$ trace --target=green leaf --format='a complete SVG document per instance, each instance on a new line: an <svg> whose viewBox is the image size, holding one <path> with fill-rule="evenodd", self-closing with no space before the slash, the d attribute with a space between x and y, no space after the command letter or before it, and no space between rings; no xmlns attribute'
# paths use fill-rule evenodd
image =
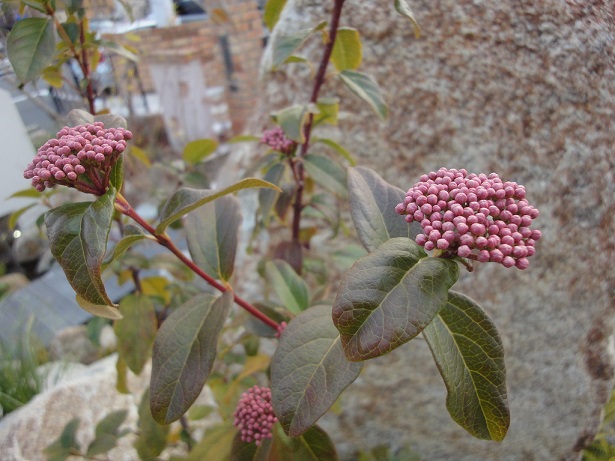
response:
<svg viewBox="0 0 615 461"><path fill-rule="evenodd" d="M151 385L151 413L155 420L162 424L168 424L180 418L188 409L199 395L212 368L217 349L218 336L233 304L233 296L230 290L217 299L207 294L200 294L176 309L165 321L159 331L154 344Z"/></svg>
<svg viewBox="0 0 615 461"><path fill-rule="evenodd" d="M354 262L358 259L366 255L365 249L357 245L349 244L336 251L332 255L332 259L340 265L343 269L347 269L351 267Z"/></svg>
<svg viewBox="0 0 615 461"><path fill-rule="evenodd" d="M287 1L288 0L268 0L265 6L263 15L263 19L268 29L272 31L275 25L278 21L281 13Z"/></svg>
<svg viewBox="0 0 615 461"><path fill-rule="evenodd" d="M18 191L10 195L8 198L33 198L37 199L41 198L42 194L42 193L31 187L29 187L29 188Z"/></svg>
<svg viewBox="0 0 615 461"><path fill-rule="evenodd" d="M57 65L53 65L47 67L42 71L41 76L47 83L53 87L58 89L62 87L64 82L63 83L62 73L60 69Z"/></svg>
<svg viewBox="0 0 615 461"><path fill-rule="evenodd" d="M310 112L307 105L295 105L279 110L271 115L272 119L282 128L287 137L300 144L305 144L304 127L308 120L308 117Z"/></svg>
<svg viewBox="0 0 615 461"><path fill-rule="evenodd" d="M199 139L188 143L185 147L183 153L183 160L190 165L195 165L216 151L218 147L218 141L211 139Z"/></svg>
<svg viewBox="0 0 615 461"><path fill-rule="evenodd" d="M265 269L266 277L284 307L295 314L298 314L309 307L309 296L307 284L292 268L287 262L280 260L275 260L266 262Z"/></svg>
<svg viewBox="0 0 615 461"><path fill-rule="evenodd" d="M160 222L156 229L157 234L162 234L168 225L179 219L184 215L193 210L207 203L225 195L231 194L240 190L251 188L269 188L281 192L281 190L275 185L263 180L255 178L246 178L238 182L221 190L213 190L182 188L175 192L166 202L162 208Z"/></svg>
<svg viewBox="0 0 615 461"><path fill-rule="evenodd" d="M142 164L148 168L152 165L148 155L146 151L136 146L130 144L130 148L128 150L128 154L132 156L141 162Z"/></svg>
<svg viewBox="0 0 615 461"><path fill-rule="evenodd" d="M274 71L283 63L289 62L289 58L292 58L294 51L301 47L310 35L315 32L323 31L327 25L327 21L321 21L317 26L311 29L307 29L301 30L289 35L276 34L273 36L272 47L272 65L271 70Z"/></svg>
<svg viewBox="0 0 615 461"><path fill-rule="evenodd" d="M353 70L344 70L338 74L343 83L357 96L367 102L381 119L384 120L388 117L388 108L383 98L378 85L370 76Z"/></svg>
<svg viewBox="0 0 615 461"><path fill-rule="evenodd" d="M79 39L80 35L80 29L79 25L73 22L65 22L61 24L62 29L65 31L66 35L70 40L72 45L76 44Z"/></svg>
<svg viewBox="0 0 615 461"><path fill-rule="evenodd" d="M422 232L419 223L408 224L403 217L395 213L395 206L404 200L405 194L402 190L387 183L374 171L365 167L348 168L348 188L351 216L359 238L366 249L372 251L391 238L396 237L406 237L414 239L418 233Z"/></svg>
<svg viewBox="0 0 615 461"><path fill-rule="evenodd" d="M357 378L364 364L349 362L345 357L338 332L331 321L331 307L322 305L312 307L293 319L282 333L278 347L272 359L271 372L272 404L276 415L286 433L292 437L303 434L333 405L343 390Z"/></svg>
<svg viewBox="0 0 615 461"><path fill-rule="evenodd" d="M124 172L123 165L123 160L125 156L121 155L116 162L112 167L111 172L109 177L110 183L117 191L121 190L123 179Z"/></svg>
<svg viewBox="0 0 615 461"><path fill-rule="evenodd" d="M95 121L94 115L82 109L72 109L67 116L67 125L70 126L85 125L91 123Z"/></svg>
<svg viewBox="0 0 615 461"><path fill-rule="evenodd" d="M302 435L296 438L291 438L287 436L278 424L273 425L273 440L269 454L269 460L290 461L338 461L338 457L333 443L325 431L317 426L312 427Z"/></svg>
<svg viewBox="0 0 615 461"><path fill-rule="evenodd" d="M125 297L120 302L119 309L124 319L118 320L114 323L114 331L116 335L118 343L117 347L119 353L124 359L129 369L138 376L140 374L150 357L152 348L158 327L155 307L152 301L149 297L135 293Z"/></svg>
<svg viewBox="0 0 615 461"><path fill-rule="evenodd" d="M355 28L341 28L337 30L337 35L330 59L338 71L349 70L356 70L360 65L362 61L362 46L359 33Z"/></svg>
<svg viewBox="0 0 615 461"><path fill-rule="evenodd" d="M49 18L25 18L17 22L12 29L7 38L6 46L8 57L19 80L23 83L35 80L40 76L43 70L50 64L55 53L55 39L53 25L53 21Z"/></svg>
<svg viewBox="0 0 615 461"><path fill-rule="evenodd" d="M80 447L76 439L76 432L80 423L80 418L74 418L67 423L58 439L44 449L43 452L47 457L47 461L63 461L68 459L74 451L79 451Z"/></svg>
<svg viewBox="0 0 615 461"><path fill-rule="evenodd" d="M118 259L132 246L140 241L150 239L150 237L144 234L141 228L129 224L124 227L124 235L120 241L115 246L111 255L106 258L102 266L103 271L114 261Z"/></svg>
<svg viewBox="0 0 615 461"><path fill-rule="evenodd" d="M347 187L346 189L347 178L346 171L340 165L326 157L322 156L309 154L304 157L304 165L306 170L313 180L325 189L343 198L347 196Z"/></svg>
<svg viewBox="0 0 615 461"><path fill-rule="evenodd" d="M415 36L418 40L421 34L421 30L419 25L415 18L413 13L406 1L407 0L395 0L394 5L397 12L409 19L413 27Z"/></svg>
<svg viewBox="0 0 615 461"><path fill-rule="evenodd" d="M316 107L319 111L314 115L313 122L314 127L319 125L325 123L336 126L338 122L339 102L338 98L321 98L316 102Z"/></svg>
<svg viewBox="0 0 615 461"><path fill-rule="evenodd" d="M224 423L207 429L203 437L192 449L183 461L219 461L229 459L229 455L235 434L237 429L230 423Z"/></svg>
<svg viewBox="0 0 615 461"><path fill-rule="evenodd" d="M351 166L355 166L356 162L349 151L336 142L330 139L326 138L318 138L314 139L314 143L321 143L326 145L334 150L347 160Z"/></svg>
<svg viewBox="0 0 615 461"><path fill-rule="evenodd" d="M445 383L448 393L446 403L452 419L476 438L499 441L504 439L510 423L510 416L507 399L505 366L503 346L495 326L480 307L471 299L461 294L450 291L448 301L440 310L435 318L422 332L429 346Z"/></svg>
<svg viewBox="0 0 615 461"><path fill-rule="evenodd" d="M191 213L186 220L185 227L189 250L194 262L209 275L217 279L228 281L233 274L238 238L239 228L242 220L240 203L234 196L224 196L214 202L209 203Z"/></svg>
<svg viewBox="0 0 615 461"><path fill-rule="evenodd" d="M14 230L17 224L17 222L22 215L31 208L37 205L36 203L31 203L33 204L28 205L17 210L10 214L9 219L7 225L10 230Z"/></svg>
<svg viewBox="0 0 615 461"><path fill-rule="evenodd" d="M268 224L271 211L279 196L279 192L271 189L261 189L258 196L259 206L259 214L265 226ZM279 163L272 166L265 174L263 179L277 186L281 184L285 168L284 164Z"/></svg>
<svg viewBox="0 0 615 461"><path fill-rule="evenodd" d="M255 443L242 442L240 432L237 432L233 440L230 454L229 461L269 461L269 457L272 444L272 438L262 440L260 446Z"/></svg>
<svg viewBox="0 0 615 461"><path fill-rule="evenodd" d="M229 143L254 142L260 142L261 138L257 136L249 135L240 135L234 137L227 141Z"/></svg>
<svg viewBox="0 0 615 461"><path fill-rule="evenodd" d="M46 13L45 4L49 2L48 1L40 0L21 0L21 3L26 5L40 12Z"/></svg>
<svg viewBox="0 0 615 461"><path fill-rule="evenodd" d="M371 253L357 261L344 276L333 306L333 321L340 333L343 347L347 358L352 361L360 361L384 355L415 337L431 322L448 298L448 291L458 278L459 270L456 262L449 259L428 257L420 246L408 238L398 237L384 243Z"/></svg>
<svg viewBox="0 0 615 461"><path fill-rule="evenodd" d="M272 47L272 70L276 70L281 65L294 53L296 49L300 47L315 29L304 29L290 35L284 35L278 34L274 36Z"/></svg>
<svg viewBox="0 0 615 461"><path fill-rule="evenodd" d="M51 252L63 269L69 282L78 295L85 301L93 305L101 305L114 306L106 292L101 277L101 267L106 249L108 236L114 212L115 189L111 186L108 191L93 202L69 203L49 211L45 215L45 219Z"/></svg>
<svg viewBox="0 0 615 461"><path fill-rule="evenodd" d="M97 424L95 433L96 435L94 440L89 445L86 453L86 457L94 457L98 455L106 453L117 445L118 437L119 439L118 430L119 428L126 418L128 411L126 410L120 410L108 414Z"/></svg>
<svg viewBox="0 0 615 461"><path fill-rule="evenodd" d="M114 320L123 318L120 312L116 307L114 307L104 304L95 304L90 302L86 300L77 293L75 298L78 305L84 310L95 316L101 317Z"/></svg>
<svg viewBox="0 0 615 461"><path fill-rule="evenodd" d="M149 387L144 393L139 406L138 437L134 444L140 459L144 461L154 461L160 455L167 445L167 439L170 429L170 425L159 425L152 417L149 406L150 394Z"/></svg>

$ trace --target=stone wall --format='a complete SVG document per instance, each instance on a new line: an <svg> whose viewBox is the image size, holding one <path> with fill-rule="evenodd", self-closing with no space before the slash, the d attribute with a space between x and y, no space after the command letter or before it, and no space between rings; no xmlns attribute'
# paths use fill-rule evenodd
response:
<svg viewBox="0 0 615 461"><path fill-rule="evenodd" d="M415 40L409 23L393 11L392 2L347 0L341 25L357 26L363 38L364 62L361 69L376 77L392 110L386 123L379 123L369 107L334 82L326 82L322 96L339 95L343 97L339 139L363 165L372 167L388 181L407 190L422 174L443 166L477 172L493 172L527 186L528 197L542 213L536 224L544 231L528 270L522 271L486 264L463 276L455 288L478 300L498 327L505 346L512 423L507 438L501 443L474 440L452 421L445 410L446 391L424 341L418 339L383 358L368 363L365 371L344 395L342 414L323 419L349 461L355 448L387 444L393 447L410 446L425 460L486 461L578 460L581 449L590 442L601 419L601 410L613 387L613 324L615 305L615 158L613 139L615 120L615 3L606 1L544 0L489 1L485 0L408 0L423 30L422 39ZM262 128L270 112L292 102L307 102L311 88L309 69L293 64L285 71L266 75L255 128ZM320 0L290 0L274 35L312 26L325 19L332 2ZM320 45L316 39L300 52L317 61L320 57Z"/></svg>

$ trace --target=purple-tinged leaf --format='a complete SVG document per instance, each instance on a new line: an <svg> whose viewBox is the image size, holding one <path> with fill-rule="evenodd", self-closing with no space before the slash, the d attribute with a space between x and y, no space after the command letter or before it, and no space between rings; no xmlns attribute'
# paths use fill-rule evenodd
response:
<svg viewBox="0 0 615 461"><path fill-rule="evenodd" d="M238 238L238 233L242 218L241 213L241 207L239 201L234 196L225 196L207 204L188 215L185 226L189 250L194 262L209 275L217 279L228 281L232 275L234 267Z"/></svg>
<svg viewBox="0 0 615 461"><path fill-rule="evenodd" d="M372 251L391 238L396 237L405 237L414 239L418 233L422 232L420 225L416 223L408 224L403 217L395 213L395 206L404 200L405 194L402 190L387 183L374 171L365 167L348 168L348 190L351 214L359 238L366 249Z"/></svg>
<svg viewBox="0 0 615 461"><path fill-rule="evenodd" d="M408 238L398 237L386 242L371 253L357 261L344 276L333 306L333 321L340 333L343 347L347 358L353 361L362 361L386 354L415 337L430 323L448 299L448 291L458 278L459 270L456 262L449 259L428 257L420 246Z"/></svg>
<svg viewBox="0 0 615 461"><path fill-rule="evenodd" d="M199 294L175 310L163 323L154 342L150 402L152 417L161 424L168 424L180 418L189 408L199 395L212 368L216 356L218 337L233 303L233 295L229 290L216 299L210 294Z"/></svg>
<svg viewBox="0 0 615 461"><path fill-rule="evenodd" d="M422 332L429 346L448 390L447 401L447 408L453 420L475 437L483 439L499 441L504 439L510 423L510 414L507 400L505 363L502 343L495 326L480 307L471 299L464 295L450 291L448 301L440 310L435 318Z"/></svg>
<svg viewBox="0 0 615 461"><path fill-rule="evenodd" d="M111 186L106 193L93 202L70 203L51 210L45 214L45 219L51 252L63 269L69 282L80 298L91 305L114 306L107 294L101 278L101 268L107 245L107 241L114 212L114 201L116 190Z"/></svg>
<svg viewBox="0 0 615 461"><path fill-rule="evenodd" d="M272 392L272 404L276 415L285 431L292 437L303 434L332 406L344 389L356 379L360 372L363 364L350 362L345 357L338 332L331 321L331 307L322 305L312 307L293 319L282 333L278 347L272 359L271 370Z"/></svg>
<svg viewBox="0 0 615 461"><path fill-rule="evenodd" d="M162 208L160 222L156 229L156 234L162 234L169 225L191 211L199 207L220 197L234 193L240 190L251 188L270 188L282 192L277 186L261 179L255 178L246 178L238 182L221 190L194 189L186 188L179 189L167 200Z"/></svg>

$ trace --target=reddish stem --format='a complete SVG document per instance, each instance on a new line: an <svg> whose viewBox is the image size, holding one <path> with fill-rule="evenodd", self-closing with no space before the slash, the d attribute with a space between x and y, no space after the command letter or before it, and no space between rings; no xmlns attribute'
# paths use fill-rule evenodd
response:
<svg viewBox="0 0 615 461"><path fill-rule="evenodd" d="M95 115L95 97L93 89L91 76L90 74L90 70L85 43L85 35L84 20L80 24L80 34L81 54L82 68L84 75L84 79L87 81L86 94L89 106L89 110L92 115Z"/></svg>
<svg viewBox="0 0 615 461"><path fill-rule="evenodd" d="M299 242L301 213L303 209L302 199L304 187L304 168L301 158L305 157L308 151L314 115L310 113L307 121L304 127L304 135L305 141L302 145L298 156L299 160L295 161L293 173L297 184L293 209L292 236L293 241ZM329 31L329 42L325 45L322 58L315 78L311 96L310 103L316 103L322 86L325 80L326 72L334 46L341 16L344 0L335 0L331 20Z"/></svg>
<svg viewBox="0 0 615 461"><path fill-rule="evenodd" d="M120 212L133 219L155 238L159 243L170 251L181 261L195 273L220 292L226 292L233 289L229 286L225 286L207 274L192 261L182 253L168 237L166 234L157 234L155 229L140 216L119 193L116 198L116 205ZM278 330L280 326L277 322L273 320L261 312L255 307L233 292L234 301L252 315L274 329Z"/></svg>

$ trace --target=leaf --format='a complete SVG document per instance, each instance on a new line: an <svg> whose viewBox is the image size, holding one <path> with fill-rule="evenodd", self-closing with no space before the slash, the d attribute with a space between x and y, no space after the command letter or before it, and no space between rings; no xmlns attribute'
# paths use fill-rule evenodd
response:
<svg viewBox="0 0 615 461"><path fill-rule="evenodd" d="M258 196L259 206L259 214L265 226L268 224L271 211L279 196L279 191L268 189L261 189ZM281 184L285 168L284 164L279 163L272 166L265 174L263 179L277 186Z"/></svg>
<svg viewBox="0 0 615 461"><path fill-rule="evenodd" d="M219 461L229 459L229 455L236 431L235 427L228 423L223 423L207 429L203 437L192 449L184 461Z"/></svg>
<svg viewBox="0 0 615 461"><path fill-rule="evenodd" d="M134 444L140 459L144 461L152 461L156 460L158 455L160 455L167 445L167 439L170 429L170 425L159 425L152 417L149 406L151 391L149 387L143 394L139 407L138 437Z"/></svg>
<svg viewBox="0 0 615 461"><path fill-rule="evenodd" d="M129 224L124 227L124 235L120 241L118 241L113 250L112 254L106 258L102 266L103 271L114 261L118 260L127 250L135 244L141 241L150 239L150 237L144 234L140 228Z"/></svg>
<svg viewBox="0 0 615 461"><path fill-rule="evenodd" d="M41 76L48 84L55 88L62 88L63 84L62 74L58 66L49 66L42 70Z"/></svg>
<svg viewBox="0 0 615 461"><path fill-rule="evenodd" d="M40 12L46 13L45 7L45 4L49 2L41 0L21 0L21 3L30 7Z"/></svg>
<svg viewBox="0 0 615 461"><path fill-rule="evenodd" d="M174 311L165 321L159 331L154 343L151 386L151 413L155 420L162 424L168 424L180 418L198 397L212 368L217 349L218 336L233 304L233 295L229 290L217 299L207 294L201 294L193 298Z"/></svg>
<svg viewBox="0 0 615 461"><path fill-rule="evenodd" d="M70 203L51 210L45 214L45 219L51 252L63 269L69 282L78 295L85 301L93 305L101 305L114 306L106 292L101 277L101 266L105 254L108 236L114 212L115 189L111 186L108 191L93 202Z"/></svg>
<svg viewBox="0 0 615 461"><path fill-rule="evenodd" d="M313 141L316 143L321 143L326 145L334 150L347 160L351 166L355 166L356 162L349 151L336 142L330 139L326 138L318 138Z"/></svg>
<svg viewBox="0 0 615 461"><path fill-rule="evenodd" d="M322 98L317 101L316 106L318 110L318 113L314 115L313 126L318 126L319 124L326 123L336 126L338 122L339 102L338 98Z"/></svg>
<svg viewBox="0 0 615 461"><path fill-rule="evenodd" d="M231 194L240 190L251 188L269 188L281 192L281 190L275 185L263 180L255 178L246 178L238 182L221 190L213 190L184 188L180 189L170 196L162 208L160 222L156 229L156 233L159 235L163 233L168 225L172 223L191 211L207 203L225 195Z"/></svg>
<svg viewBox="0 0 615 461"><path fill-rule="evenodd" d="M418 233L422 232L419 223L408 224L403 218L395 212L395 206L404 200L405 194L402 190L387 183L374 171L365 167L348 168L348 188L351 216L359 238L366 249L372 251L385 242L394 237L406 237L414 239Z"/></svg>
<svg viewBox="0 0 615 461"><path fill-rule="evenodd" d="M8 198L33 198L37 199L41 198L42 194L40 192L33 188L29 187L29 188L18 191L10 195Z"/></svg>
<svg viewBox="0 0 615 461"><path fill-rule="evenodd" d="M128 154L132 156L138 160L145 166L149 168L152 165L150 160L146 151L136 146L133 145L132 144L128 150Z"/></svg>
<svg viewBox="0 0 615 461"><path fill-rule="evenodd" d="M353 244L349 244L336 251L332 255L332 259L340 265L343 269L347 269L351 267L354 262L358 259L366 255L364 248Z"/></svg>
<svg viewBox="0 0 615 461"><path fill-rule="evenodd" d="M119 355L116 364L117 379L116 386L116 390L120 393L125 394L129 394L130 390L128 386L127 377L128 371L127 366L124 359Z"/></svg>
<svg viewBox="0 0 615 461"><path fill-rule="evenodd" d="M250 443L242 441L240 432L236 432L235 436L233 440L230 454L229 461L269 461L269 455L272 443L272 439L270 438L262 440L260 445L257 446L255 443Z"/></svg>
<svg viewBox="0 0 615 461"><path fill-rule="evenodd" d="M304 29L290 35L284 35L278 34L274 36L272 47L272 70L275 70L287 60L306 40L315 29Z"/></svg>
<svg viewBox="0 0 615 461"><path fill-rule="evenodd" d="M31 208L37 205L36 203L33 203L28 205L17 210L10 214L7 225L9 230L14 230L17 224L17 222L22 215Z"/></svg>
<svg viewBox="0 0 615 461"><path fill-rule="evenodd" d="M356 70L360 65L362 61L362 46L359 33L355 28L339 28L337 34L330 60L334 65L338 71L349 70Z"/></svg>
<svg viewBox="0 0 615 461"><path fill-rule="evenodd" d="M130 370L137 375L141 373L151 354L151 350L158 327L155 306L149 297L136 293L127 296L120 301L119 309L124 318L114 323L114 331L116 335L118 353L122 356Z"/></svg>
<svg viewBox="0 0 615 461"><path fill-rule="evenodd" d="M308 120L308 117L310 112L307 105L294 105L275 112L271 116L274 121L279 124L287 137L300 144L305 143L304 127Z"/></svg>
<svg viewBox="0 0 615 461"><path fill-rule="evenodd" d="M448 291L458 278L459 270L456 262L449 259L428 257L420 246L408 238L398 237L384 243L371 253L357 261L345 275L342 281L333 306L333 321L340 333L343 347L347 358L352 361L360 361L384 355L415 337L432 321L442 306L446 304Z"/></svg>
<svg viewBox="0 0 615 461"><path fill-rule="evenodd" d="M74 451L79 451L80 447L76 439L76 432L80 423L80 418L74 418L67 423L58 439L44 449L43 452L47 457L48 461L63 461L68 459Z"/></svg>
<svg viewBox="0 0 615 461"><path fill-rule="evenodd" d="M95 438L89 445L86 453L86 457L94 457L101 454L106 453L117 445L117 441L120 436L118 434L118 429L124 421L128 412L127 410L120 410L108 414L97 424L95 432Z"/></svg>
<svg viewBox="0 0 615 461"><path fill-rule="evenodd" d="M101 317L114 320L123 318L120 312L116 307L114 307L104 304L95 304L90 302L86 300L78 294L76 294L76 301L79 306L84 310L95 316Z"/></svg>
<svg viewBox="0 0 615 461"><path fill-rule="evenodd" d="M394 3L395 8L398 13L408 18L413 26L415 38L420 38L421 32L420 26L416 20L412 11L406 1L407 0L395 0Z"/></svg>
<svg viewBox="0 0 615 461"><path fill-rule="evenodd" d="M232 143L251 142L260 142L261 138L257 136L249 135L239 135L234 137L227 141L227 143Z"/></svg>
<svg viewBox="0 0 615 461"><path fill-rule="evenodd" d="M343 390L357 378L364 364L349 362L345 357L338 332L331 321L331 306L320 305L312 307L293 319L282 333L278 347L272 359L271 372L272 404L276 415L286 433L292 437L303 434L333 405Z"/></svg>
<svg viewBox="0 0 615 461"><path fill-rule="evenodd" d="M289 461L338 461L338 457L333 443L325 431L317 426L312 427L302 435L296 438L290 438L286 435L278 424L273 426L273 440L269 455L269 460Z"/></svg>
<svg viewBox="0 0 615 461"><path fill-rule="evenodd" d="M114 187L117 191L121 190L123 179L124 171L123 166L123 162L124 156L120 155L118 159L112 167L109 177L110 185Z"/></svg>
<svg viewBox="0 0 615 461"><path fill-rule="evenodd" d="M506 381L503 346L495 326L480 307L471 299L461 294L451 291L445 304L434 319L423 331L423 335L429 346L445 383L448 392L446 404L452 419L476 438L499 441L504 439L510 423L510 416L507 399Z"/></svg>
<svg viewBox="0 0 615 461"><path fill-rule="evenodd" d="M95 122L95 116L82 109L72 109L67 116L67 125L70 126L84 125Z"/></svg>
<svg viewBox="0 0 615 461"><path fill-rule="evenodd" d="M24 84L37 79L45 68L50 64L55 53L55 39L53 27L53 21L49 18L25 18L16 22L7 38L6 47L8 57L19 80Z"/></svg>
<svg viewBox="0 0 615 461"><path fill-rule="evenodd" d="M351 70L344 70L338 74L343 83L357 96L367 102L381 119L384 120L388 117L388 108L383 98L378 85L371 77L363 73Z"/></svg>
<svg viewBox="0 0 615 461"><path fill-rule="evenodd" d="M346 189L347 178L346 171L338 164L326 157L317 155L309 154L304 157L304 165L306 170L313 180L325 189L343 198L347 196L347 187Z"/></svg>
<svg viewBox="0 0 615 461"><path fill-rule="evenodd" d="M183 153L183 160L190 165L195 165L216 151L218 147L218 142L212 139L199 139L188 143L185 147Z"/></svg>
<svg viewBox="0 0 615 461"><path fill-rule="evenodd" d="M282 11L287 1L288 0L268 0L265 6L263 15L263 19L265 24L271 32L278 21Z"/></svg>
<svg viewBox="0 0 615 461"><path fill-rule="evenodd" d="M185 227L189 250L194 262L209 275L217 279L228 281L232 277L238 241L238 234L242 219L240 202L234 196L224 196L213 202L208 203L188 216Z"/></svg>
<svg viewBox="0 0 615 461"><path fill-rule="evenodd" d="M265 269L266 277L284 307L293 313L298 314L309 307L309 297L307 284L292 268L287 262L280 260L275 260L266 262Z"/></svg>

